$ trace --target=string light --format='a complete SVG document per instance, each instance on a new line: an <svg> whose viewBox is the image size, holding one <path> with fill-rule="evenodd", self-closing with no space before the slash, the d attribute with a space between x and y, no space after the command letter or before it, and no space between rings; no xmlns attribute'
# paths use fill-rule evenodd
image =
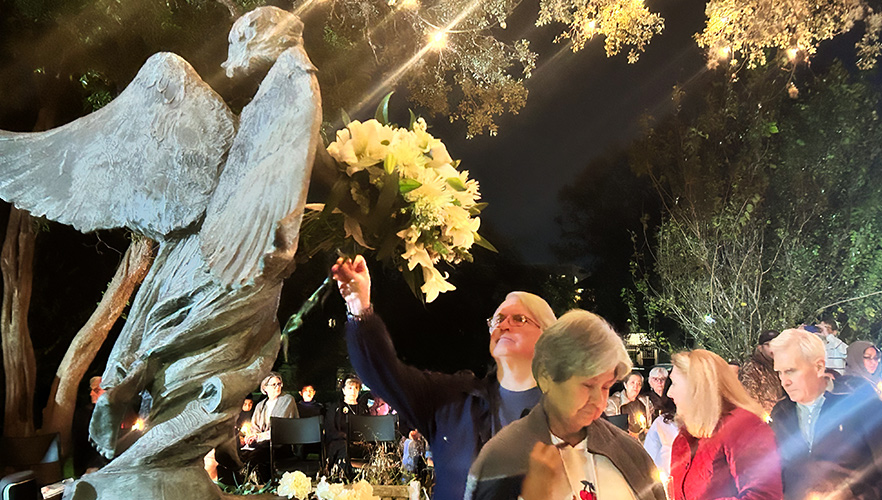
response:
<svg viewBox="0 0 882 500"><path fill-rule="evenodd" d="M439 30L429 35L429 46L436 50L441 50L445 48L447 44L447 32L444 30Z"/></svg>

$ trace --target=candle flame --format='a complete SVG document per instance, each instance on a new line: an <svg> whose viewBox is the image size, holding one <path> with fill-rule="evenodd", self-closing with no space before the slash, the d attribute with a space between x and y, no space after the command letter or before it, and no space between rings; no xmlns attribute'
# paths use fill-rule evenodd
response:
<svg viewBox="0 0 882 500"><path fill-rule="evenodd" d="M145 424L143 420L139 418L133 423L132 430L143 430L145 426Z"/></svg>

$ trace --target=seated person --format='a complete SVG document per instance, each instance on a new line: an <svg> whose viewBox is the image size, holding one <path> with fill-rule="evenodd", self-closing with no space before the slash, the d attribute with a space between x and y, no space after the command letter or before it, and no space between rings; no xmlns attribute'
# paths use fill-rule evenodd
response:
<svg viewBox="0 0 882 500"><path fill-rule="evenodd" d="M349 415L368 415L369 411L367 405L359 400L359 395L362 385L361 381L354 373L345 377L341 388L343 395L343 400L335 404L325 417L325 435L328 458L328 471L334 475L333 469L336 465L337 471L346 475L350 475L351 471L347 458L347 440Z"/></svg>
<svg viewBox="0 0 882 500"><path fill-rule="evenodd" d="M379 416L391 414L396 414L395 410L391 408L389 404L379 396L375 396L373 400L373 404L369 408L369 414L375 416Z"/></svg>
<svg viewBox="0 0 882 500"><path fill-rule="evenodd" d="M272 372L260 383L260 390L267 397L259 402L254 408L250 432L246 435L244 440L245 446L240 451L241 460L247 463L250 468L256 468L261 481L266 481L270 478L269 463L269 446L271 417L299 418L299 414L294 398L288 394L282 394L283 383L280 374L276 372Z"/></svg>
<svg viewBox="0 0 882 500"><path fill-rule="evenodd" d="M89 441L89 424L97 399L104 391L100 386L102 379L99 375L89 379L90 395L90 403L80 407L75 411L72 429L74 444L74 452L73 457L75 475L79 476L85 473L96 471L107 464L107 460L96 451Z"/></svg>
<svg viewBox="0 0 882 500"><path fill-rule="evenodd" d="M252 395L249 393L243 401L242 408L238 417L236 426L241 436L242 444L244 444L245 435L250 434L251 422L253 417L254 407L254 403Z"/></svg>
<svg viewBox="0 0 882 500"><path fill-rule="evenodd" d="M311 385L304 385L299 393L302 399L303 400L297 403L298 411L301 418L306 418L316 416L324 416L326 410L322 404L314 400L316 393L315 388Z"/></svg>

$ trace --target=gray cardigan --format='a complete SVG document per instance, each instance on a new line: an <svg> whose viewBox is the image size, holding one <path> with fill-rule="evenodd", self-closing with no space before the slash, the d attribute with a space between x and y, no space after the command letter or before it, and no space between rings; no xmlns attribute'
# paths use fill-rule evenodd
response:
<svg viewBox="0 0 882 500"><path fill-rule="evenodd" d="M520 495L522 483L528 468L530 453L536 442L552 444L546 414L543 407L544 399L525 417L507 426L486 444L471 467L466 487L465 500L514 500ZM605 420L598 419L586 427L587 437L587 448L589 452L607 457L617 468L634 491L638 500L665 500L664 486L657 480L656 467L639 442Z"/></svg>
<svg viewBox="0 0 882 500"><path fill-rule="evenodd" d="M252 420L253 429L259 436L257 441L264 441L270 438L269 432L270 428L270 417L300 418L295 399L289 394L281 394L277 400L270 415L266 415L266 406L268 399L264 399L255 405Z"/></svg>

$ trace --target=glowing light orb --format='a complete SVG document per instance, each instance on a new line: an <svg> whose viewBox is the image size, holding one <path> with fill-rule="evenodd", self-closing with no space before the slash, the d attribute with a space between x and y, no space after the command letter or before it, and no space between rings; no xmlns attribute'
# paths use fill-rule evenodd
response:
<svg viewBox="0 0 882 500"><path fill-rule="evenodd" d="M447 32L443 30L439 30L429 35L429 46L436 50L440 50L446 47L447 43Z"/></svg>

